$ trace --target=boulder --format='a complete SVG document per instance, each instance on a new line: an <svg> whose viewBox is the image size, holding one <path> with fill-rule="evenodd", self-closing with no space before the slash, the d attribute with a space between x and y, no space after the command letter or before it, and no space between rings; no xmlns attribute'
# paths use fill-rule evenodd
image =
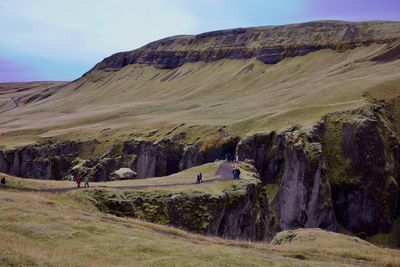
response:
<svg viewBox="0 0 400 267"><path fill-rule="evenodd" d="M133 179L137 177L137 173L132 170L129 168L120 168L114 172L117 178L121 180L124 179Z"/></svg>

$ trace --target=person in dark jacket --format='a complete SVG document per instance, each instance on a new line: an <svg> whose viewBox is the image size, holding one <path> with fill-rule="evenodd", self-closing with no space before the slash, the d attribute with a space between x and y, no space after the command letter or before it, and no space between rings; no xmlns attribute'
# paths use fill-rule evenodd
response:
<svg viewBox="0 0 400 267"><path fill-rule="evenodd" d="M236 179L240 179L240 175L241 173L239 168L236 168Z"/></svg>
<svg viewBox="0 0 400 267"><path fill-rule="evenodd" d="M233 177L233 179L240 179L240 169L236 167L234 167L232 171Z"/></svg>
<svg viewBox="0 0 400 267"><path fill-rule="evenodd" d="M197 184L203 183L203 177L201 171L199 174L198 172L196 183Z"/></svg>
<svg viewBox="0 0 400 267"><path fill-rule="evenodd" d="M6 185L6 179L4 176L1 180L1 185L5 187Z"/></svg>

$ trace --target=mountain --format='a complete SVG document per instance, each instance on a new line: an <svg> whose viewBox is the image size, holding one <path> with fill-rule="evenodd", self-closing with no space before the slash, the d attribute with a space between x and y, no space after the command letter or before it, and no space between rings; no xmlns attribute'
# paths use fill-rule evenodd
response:
<svg viewBox="0 0 400 267"><path fill-rule="evenodd" d="M225 30L190 36L176 36L156 41L136 50L114 54L99 63L77 80L67 83L29 85L1 85L8 88L0 105L0 139L3 147L0 153L0 171L25 178L64 179L71 173L90 176L95 181L108 181L114 171L122 167L130 167L138 173L138 178L162 177L237 154L240 161L250 163L261 183L253 191L248 188L241 195L243 202L238 202L240 213L224 214L227 209L215 209L216 218L238 219L243 224L235 225L233 236L251 240L268 239L277 231L314 227L347 233L388 245L399 246L400 156L400 22L361 22L320 21L293 25ZM136 196L128 195L120 199L106 195L100 198L117 210L126 208L137 201ZM254 208L266 215L262 225L269 234L267 238L255 230L253 222L246 224L247 219L256 217ZM217 200L216 207L226 207L222 197ZM151 221L172 222L146 215ZM223 235L224 231L212 228L215 235ZM150 207L157 200L150 198ZM192 225L182 225L187 230Z"/></svg>
<svg viewBox="0 0 400 267"><path fill-rule="evenodd" d="M226 133L243 136L250 133L284 129L297 124L307 124L317 121L324 114L335 111L351 109L362 106L372 99L391 98L398 95L398 59L399 22L374 22L358 23L336 22L313 22L304 24L219 31L192 36L177 36L154 42L134 51L115 54L99 63L81 78L64 86L45 101L26 105L23 99L17 100L22 103L21 108L7 113L1 121L0 131L4 145L13 147L19 143L35 142L50 137L66 140L94 138L99 139L126 139L130 136L140 136L154 141L165 136L173 137L184 132L191 143L206 136L212 139L220 127L226 127ZM107 131L107 138L104 137L103 131Z"/></svg>

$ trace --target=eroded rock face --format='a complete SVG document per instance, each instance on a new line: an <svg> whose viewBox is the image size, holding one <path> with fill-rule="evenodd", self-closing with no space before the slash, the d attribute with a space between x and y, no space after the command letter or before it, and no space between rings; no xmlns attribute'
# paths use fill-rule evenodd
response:
<svg viewBox="0 0 400 267"><path fill-rule="evenodd" d="M196 145L190 145L185 147L183 151L183 154L179 167L180 170L184 170L192 167L200 165L203 162L201 152L201 148L199 144L194 144Z"/></svg>
<svg viewBox="0 0 400 267"><path fill-rule="evenodd" d="M378 114L372 114L362 115L350 120L344 121L342 125L342 134L341 149L348 164L342 169L343 175L347 179L338 180L337 178L333 186L333 194L335 202L335 209L339 220L344 227L361 236L372 235L381 232L388 232L391 227L397 207L398 195L399 187L395 177L398 177L398 163L396 160L395 152L391 147L389 138L391 133L384 118ZM399 141L393 140L397 145Z"/></svg>
<svg viewBox="0 0 400 267"><path fill-rule="evenodd" d="M16 149L3 151L0 154L0 165L1 171L12 175L24 177L47 179L62 179L67 172L71 167L72 162L79 154L84 144L79 142L67 142L60 143L48 143L40 145L34 145Z"/></svg>
<svg viewBox="0 0 400 267"><path fill-rule="evenodd" d="M203 150L201 144L186 145L179 141L164 139L154 143L150 141L141 139L131 139L115 143L105 154L96 157L94 153L98 144L96 141L78 142L69 141L63 142L39 144L4 151L0 151L0 171L17 176L29 178L52 179L63 179L70 175L90 176L92 181L107 181L111 179L111 174L120 168L129 168L135 171L138 179L163 176L169 175L204 163L213 162L218 159L224 159L227 153L234 154L238 138L229 138L215 143Z"/></svg>
<svg viewBox="0 0 400 267"><path fill-rule="evenodd" d="M316 227L332 231L336 231L336 222L331 195L330 185L327 179L326 172L326 168L322 156L322 148L320 143L307 143L300 139L294 144L287 144L284 153L284 169L280 187L276 197L273 203L276 212L279 218L282 230L301 228L314 228Z"/></svg>
<svg viewBox="0 0 400 267"><path fill-rule="evenodd" d="M249 184L244 188L234 188L227 190L221 195L212 195L205 192L159 192L155 193L151 192L130 191L120 192L113 192L102 190L94 190L89 192L97 205L101 211L121 216L126 216L143 219L155 223L167 224L187 230L192 232L221 237L248 240L270 240L270 235L269 231L268 202L265 190L257 184Z"/></svg>
<svg viewBox="0 0 400 267"><path fill-rule="evenodd" d="M340 52L362 46L385 43L391 44L399 40L400 31L397 23L383 22L353 23L334 21L320 21L307 23L270 27L244 28L210 32L192 36L174 36L150 43L142 48L133 51L117 53L105 59L93 68L97 69L120 68L130 64L148 64L161 69L172 69L191 62L210 62L225 59L245 59L254 58L266 64L274 64L288 57L300 56L323 49L332 49Z"/></svg>
<svg viewBox="0 0 400 267"><path fill-rule="evenodd" d="M292 229L300 227L317 227L334 231L338 222L346 229L362 237L370 236L379 233L390 233L395 218L399 215L399 151L400 143L392 109L388 103L381 105L374 105L369 108L346 112L329 114L309 130L294 127L278 135L267 134L243 138L238 145L238 152L241 160L249 160L254 163L262 177L263 185L277 187L277 193L271 196L271 204L279 221L279 229Z"/></svg>

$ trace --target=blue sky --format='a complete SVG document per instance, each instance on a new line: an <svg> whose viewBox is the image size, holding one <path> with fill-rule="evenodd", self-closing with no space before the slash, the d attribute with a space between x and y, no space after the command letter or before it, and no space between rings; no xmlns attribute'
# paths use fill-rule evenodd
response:
<svg viewBox="0 0 400 267"><path fill-rule="evenodd" d="M135 49L151 41L176 34L194 34L212 30L241 27L284 24L323 19L335 19L355 21L366 20L400 20L400 0L278 0L204 0L200 1L184 0L77 0L1 0L0 5L0 82L13 81L48 80L71 80L77 78L105 57L117 52Z"/></svg>

